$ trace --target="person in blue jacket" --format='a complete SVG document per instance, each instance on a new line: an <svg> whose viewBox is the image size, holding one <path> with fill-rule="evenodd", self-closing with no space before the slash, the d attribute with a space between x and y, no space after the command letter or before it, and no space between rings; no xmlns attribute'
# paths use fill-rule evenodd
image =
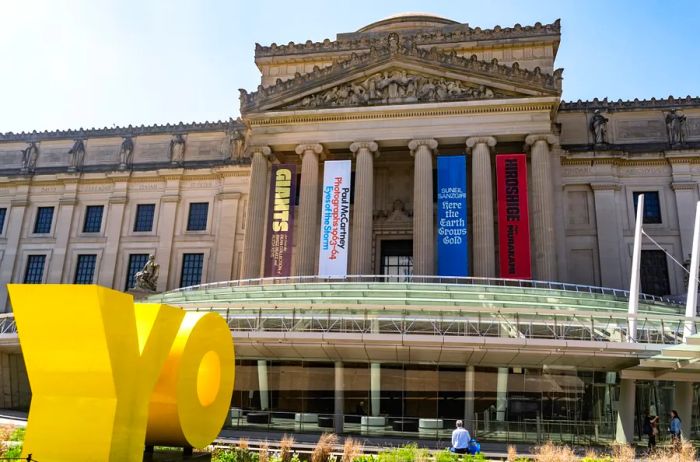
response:
<svg viewBox="0 0 700 462"><path fill-rule="evenodd" d="M682 422L678 415L678 413L675 409L670 412L671 419L669 427L669 431L671 438L672 444L676 447L680 446L681 438L681 430Z"/></svg>

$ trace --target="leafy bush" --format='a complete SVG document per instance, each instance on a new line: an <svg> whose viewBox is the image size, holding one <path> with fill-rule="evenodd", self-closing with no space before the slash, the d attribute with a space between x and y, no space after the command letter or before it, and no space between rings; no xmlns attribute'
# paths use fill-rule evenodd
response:
<svg viewBox="0 0 700 462"><path fill-rule="evenodd" d="M459 460L459 456L457 454L453 453L446 449L435 453L435 462L456 462Z"/></svg>

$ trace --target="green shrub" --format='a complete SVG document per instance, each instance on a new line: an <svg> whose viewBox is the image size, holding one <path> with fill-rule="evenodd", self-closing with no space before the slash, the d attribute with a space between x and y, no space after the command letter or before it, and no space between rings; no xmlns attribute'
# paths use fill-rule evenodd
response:
<svg viewBox="0 0 700 462"><path fill-rule="evenodd" d="M435 453L435 462L456 462L459 460L459 456L457 454L453 453L446 449Z"/></svg>

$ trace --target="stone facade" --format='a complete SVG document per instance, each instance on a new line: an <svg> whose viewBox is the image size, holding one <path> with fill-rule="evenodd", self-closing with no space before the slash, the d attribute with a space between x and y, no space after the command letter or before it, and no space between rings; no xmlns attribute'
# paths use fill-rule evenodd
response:
<svg viewBox="0 0 700 462"><path fill-rule="evenodd" d="M269 172L272 162L297 163L301 181L296 224L293 275L316 274L320 218L318 189L325 159L352 159L356 187L351 238L361 236L362 244L351 244L351 273L381 273L381 247L390 241L412 241L414 274L434 274L434 204L431 195L436 154L469 153L471 257L474 276L498 275L498 248L494 154L528 152L533 278L621 288L628 287L634 219L633 193L650 192L659 195L659 222L645 225L646 232L681 263L690 252L694 204L698 199L700 166L700 98L636 101L561 102L562 71L554 66L560 39L560 22L484 30L438 17L411 15L387 19L320 43L256 46L255 60L261 72L261 84L254 93L241 90L241 120L226 122L12 134L0 134L0 209L6 210L0 234L0 303L6 305L5 283L25 280L30 255L45 255L41 282L74 283L79 255L95 255L94 283L126 290L130 254L155 254L160 267L158 291L174 289L182 284L185 254L201 254L201 283L262 276ZM668 293L684 293L683 271L666 258ZM137 212L143 204L154 206L150 231L134 231ZM203 229L188 230L192 204L207 204ZM88 206L103 206L97 232L84 232ZM48 232L35 233L39 207L54 207ZM647 240L644 250L657 249Z"/></svg>

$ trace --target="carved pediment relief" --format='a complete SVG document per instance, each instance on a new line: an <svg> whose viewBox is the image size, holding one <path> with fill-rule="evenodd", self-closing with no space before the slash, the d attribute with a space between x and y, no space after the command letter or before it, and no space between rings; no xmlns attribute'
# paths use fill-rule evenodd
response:
<svg viewBox="0 0 700 462"><path fill-rule="evenodd" d="M379 46L372 46L369 52L361 55L353 53L350 58L322 69L315 67L312 72L284 81L278 79L277 83L268 87L258 87L258 92L251 93L240 89L241 113L277 109L341 107L351 106L492 98L499 96L561 96L562 69L557 70L552 74L545 74L538 68L532 71L520 68L519 64L501 65L495 59L489 62L478 60L476 56L469 58L457 56L454 51L442 51L434 47L429 50L419 48L408 38L401 39L397 33L389 33Z"/></svg>
<svg viewBox="0 0 700 462"><path fill-rule="evenodd" d="M378 72L368 77L364 77L314 94L308 95L293 103L283 107L288 109L305 108L325 108L372 105L417 103L422 102L438 102L458 100L464 100L487 99L507 96L497 90L483 85L473 86L467 85L460 81L439 77L432 77L426 74L421 74L400 69L393 69L388 71Z"/></svg>

